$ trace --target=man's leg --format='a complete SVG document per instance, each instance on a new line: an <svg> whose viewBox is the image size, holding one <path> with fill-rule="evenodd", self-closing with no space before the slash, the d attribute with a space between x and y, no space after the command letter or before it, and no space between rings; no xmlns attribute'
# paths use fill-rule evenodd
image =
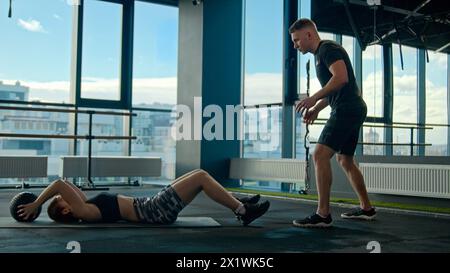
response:
<svg viewBox="0 0 450 273"><path fill-rule="evenodd" d="M332 181L332 174L330 160L333 155L336 152L329 147L321 144L317 144L314 153L313 157L315 165L316 184L318 193L319 200L317 212L320 216L325 217L330 213L329 203L330 199L330 192Z"/></svg>
<svg viewBox="0 0 450 273"><path fill-rule="evenodd" d="M364 182L364 179L362 174L357 166L353 156L339 154L335 157L344 171L352 186L354 190L357 194L360 202L360 207L364 210L369 210L372 208L367 192Z"/></svg>

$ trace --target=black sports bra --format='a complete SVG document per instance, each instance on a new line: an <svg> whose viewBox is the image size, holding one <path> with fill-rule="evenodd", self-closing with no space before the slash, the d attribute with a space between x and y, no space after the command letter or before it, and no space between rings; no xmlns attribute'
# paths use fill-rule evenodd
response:
<svg viewBox="0 0 450 273"><path fill-rule="evenodd" d="M102 218L101 222L107 222L109 223L116 222L122 219L118 203L117 194L112 194L104 192L86 201L86 203L90 203L95 205L96 206L97 206L101 213Z"/></svg>

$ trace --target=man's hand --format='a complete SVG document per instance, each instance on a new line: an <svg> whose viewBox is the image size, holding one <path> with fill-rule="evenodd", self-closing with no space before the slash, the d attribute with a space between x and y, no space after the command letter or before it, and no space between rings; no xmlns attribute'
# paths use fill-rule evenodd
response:
<svg viewBox="0 0 450 273"><path fill-rule="evenodd" d="M317 102L317 100L315 96L311 96L302 100L297 103L295 110L303 115L304 111L308 112L308 109L312 108Z"/></svg>
<svg viewBox="0 0 450 273"><path fill-rule="evenodd" d="M316 110L316 108L312 108L307 110L303 117L303 122L309 125L314 123L313 122L318 118L319 111Z"/></svg>
<svg viewBox="0 0 450 273"><path fill-rule="evenodd" d="M25 220L26 220L30 217L34 217L36 214L38 210L38 204L34 202L18 206L18 211L19 217Z"/></svg>

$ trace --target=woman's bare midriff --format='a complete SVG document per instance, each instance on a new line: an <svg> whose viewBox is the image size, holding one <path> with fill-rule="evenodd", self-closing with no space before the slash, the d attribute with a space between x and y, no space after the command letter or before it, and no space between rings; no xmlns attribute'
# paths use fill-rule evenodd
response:
<svg viewBox="0 0 450 273"><path fill-rule="evenodd" d="M117 195L118 200L119 208L122 219L133 222L139 222L139 218L138 218L133 205L134 199L134 198L122 195Z"/></svg>

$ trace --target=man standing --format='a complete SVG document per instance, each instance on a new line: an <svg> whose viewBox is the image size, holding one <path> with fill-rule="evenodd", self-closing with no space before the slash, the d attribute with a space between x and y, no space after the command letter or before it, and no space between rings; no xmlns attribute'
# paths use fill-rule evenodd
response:
<svg viewBox="0 0 450 273"><path fill-rule="evenodd" d="M313 157L315 165L316 182L319 199L317 212L303 219L293 221L293 226L304 227L330 227L332 223L329 204L332 175L330 161L334 154L347 176L360 201L360 207L348 212L341 214L341 218L352 219L373 219L376 215L375 209L370 204L363 177L354 160L354 153L357 145L360 129L367 115L367 107L361 96L348 55L343 47L333 41L321 40L314 22L308 19L299 19L290 27L289 31L295 48L303 54L310 53L314 54L315 58L316 74L323 88L310 97L297 102L295 110L303 115L303 121L308 124L312 124L317 118L320 111L330 104L332 110L329 119L324 127L314 151Z"/></svg>

